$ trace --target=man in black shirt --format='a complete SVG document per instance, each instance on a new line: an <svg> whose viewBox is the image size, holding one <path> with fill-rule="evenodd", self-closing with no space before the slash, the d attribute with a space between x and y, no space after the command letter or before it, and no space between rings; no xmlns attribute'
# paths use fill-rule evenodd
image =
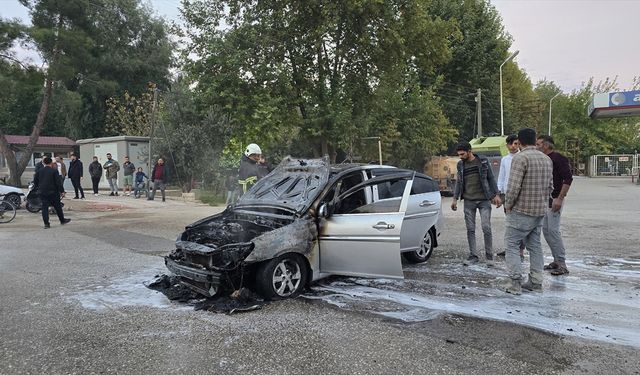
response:
<svg viewBox="0 0 640 375"><path fill-rule="evenodd" d="M62 185L62 181L59 176L57 169L53 169L51 166L52 161L50 157L46 157L42 160L45 167L37 172L34 179L34 184L39 193L42 203L42 216L45 230L46 229L50 228L49 217L49 207L53 206L62 225L66 224L72 220L64 218L64 216L60 199L65 193Z"/></svg>

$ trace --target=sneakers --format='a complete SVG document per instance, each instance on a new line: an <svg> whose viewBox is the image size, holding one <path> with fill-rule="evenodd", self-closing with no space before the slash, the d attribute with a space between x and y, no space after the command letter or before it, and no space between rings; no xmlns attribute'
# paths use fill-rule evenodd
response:
<svg viewBox="0 0 640 375"><path fill-rule="evenodd" d="M505 292L510 294L517 295L521 295L522 293L522 288L521 284L520 279L511 279L510 284L505 290Z"/></svg>
<svg viewBox="0 0 640 375"><path fill-rule="evenodd" d="M115 195L114 192L112 192L108 195L110 196L114 196Z"/></svg>
<svg viewBox="0 0 640 375"><path fill-rule="evenodd" d="M118 196L119 195L118 192L115 192L115 196Z"/></svg>
<svg viewBox="0 0 640 375"><path fill-rule="evenodd" d="M130 196L130 193L125 193L126 196Z"/></svg>
<svg viewBox="0 0 640 375"><path fill-rule="evenodd" d="M44 223L44 229L49 229L50 228L50 224L46 223L45 225Z"/></svg>
<svg viewBox="0 0 640 375"><path fill-rule="evenodd" d="M96 197L100 195L98 193L94 193L94 197L95 195Z"/></svg>
<svg viewBox="0 0 640 375"><path fill-rule="evenodd" d="M62 225L64 225L70 222L72 220L70 219L66 218L64 219L59 223Z"/></svg>
<svg viewBox="0 0 640 375"><path fill-rule="evenodd" d="M465 260L463 261L463 265L466 266L467 266L479 263L479 259L475 256L470 256Z"/></svg>
<svg viewBox="0 0 640 375"><path fill-rule="evenodd" d="M521 288L530 291L534 291L541 292L542 290L542 285L537 283L533 283L529 277L526 282L521 285Z"/></svg>
<svg viewBox="0 0 640 375"><path fill-rule="evenodd" d="M77 196L72 199L81 199Z"/></svg>

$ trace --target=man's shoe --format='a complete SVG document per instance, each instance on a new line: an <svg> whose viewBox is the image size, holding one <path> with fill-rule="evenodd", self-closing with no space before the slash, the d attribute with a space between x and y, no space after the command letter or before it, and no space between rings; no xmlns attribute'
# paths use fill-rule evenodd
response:
<svg viewBox="0 0 640 375"><path fill-rule="evenodd" d="M536 291L541 292L542 290L542 284L534 283L532 282L530 278L526 280L526 282L521 285L521 288L530 291Z"/></svg>
<svg viewBox="0 0 640 375"><path fill-rule="evenodd" d="M77 196L72 199L81 199Z"/></svg>
<svg viewBox="0 0 640 375"><path fill-rule="evenodd" d="M50 224L44 224L44 229L49 229L50 228Z"/></svg>
<svg viewBox="0 0 640 375"><path fill-rule="evenodd" d="M522 293L522 287L519 279L511 279L511 281L510 285L506 288L505 292L511 294L517 295L521 295Z"/></svg>
<svg viewBox="0 0 640 375"><path fill-rule="evenodd" d="M473 256L469 256L466 260L463 261L463 265L467 266L471 265L476 264L480 261L479 260L477 257Z"/></svg>
<svg viewBox="0 0 640 375"><path fill-rule="evenodd" d="M96 197L100 195L98 193L94 193L94 197L95 195Z"/></svg>
<svg viewBox="0 0 640 375"><path fill-rule="evenodd" d="M118 196L119 195L118 192L115 192L115 196Z"/></svg>
<svg viewBox="0 0 640 375"><path fill-rule="evenodd" d="M109 195L110 196L114 196L115 195L112 191Z"/></svg>
<svg viewBox="0 0 640 375"><path fill-rule="evenodd" d="M500 256L502 257L506 256L506 251L501 251L497 253L496 252L496 256Z"/></svg>
<svg viewBox="0 0 640 375"><path fill-rule="evenodd" d="M492 259L487 259L486 262L486 266L489 267L494 267L494 260Z"/></svg>
<svg viewBox="0 0 640 375"><path fill-rule="evenodd" d="M544 270L553 270L558 268L560 266L554 261L550 263L549 264L544 266Z"/></svg>
<svg viewBox="0 0 640 375"><path fill-rule="evenodd" d="M64 225L70 222L72 220L70 219L66 218L64 219L59 223L62 225Z"/></svg>

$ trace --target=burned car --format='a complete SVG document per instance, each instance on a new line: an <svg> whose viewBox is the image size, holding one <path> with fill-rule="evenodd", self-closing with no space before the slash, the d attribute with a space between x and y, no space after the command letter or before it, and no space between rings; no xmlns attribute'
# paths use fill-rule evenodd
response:
<svg viewBox="0 0 640 375"><path fill-rule="evenodd" d="M284 298L297 294L310 282L332 275L371 277L403 278L401 254L411 263L425 262L432 254L442 227L441 199L437 182L425 175L413 171L378 165L343 165L331 166L327 158L302 160L287 157L273 172L259 181L234 205L222 212L189 225L176 241L176 249L164 259L167 268L180 278L181 282L201 294L211 296L247 285L266 298Z"/></svg>

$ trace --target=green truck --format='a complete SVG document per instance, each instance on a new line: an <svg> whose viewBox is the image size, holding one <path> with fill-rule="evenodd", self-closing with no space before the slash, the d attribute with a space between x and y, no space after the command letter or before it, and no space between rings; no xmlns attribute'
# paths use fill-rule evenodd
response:
<svg viewBox="0 0 640 375"><path fill-rule="evenodd" d="M509 152L506 146L506 136L489 136L487 137L483 136L470 140L473 154L482 155L488 158L497 181L502 157L508 154Z"/></svg>

